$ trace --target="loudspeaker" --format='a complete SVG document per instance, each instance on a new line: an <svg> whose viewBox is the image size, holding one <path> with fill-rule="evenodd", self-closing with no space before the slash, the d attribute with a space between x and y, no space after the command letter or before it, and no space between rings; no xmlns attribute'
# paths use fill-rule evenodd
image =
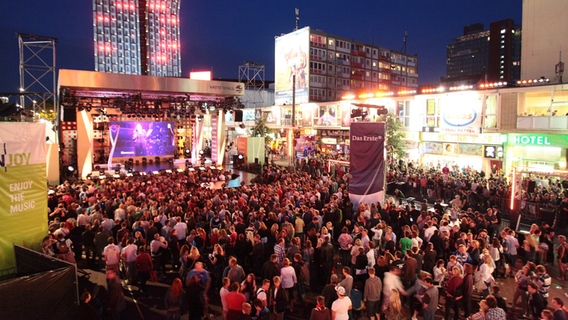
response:
<svg viewBox="0 0 568 320"><path fill-rule="evenodd" d="M63 110L63 121L66 122L75 122L77 121L77 117L76 110L74 107L64 107Z"/></svg>
<svg viewBox="0 0 568 320"><path fill-rule="evenodd" d="M234 112L234 121L237 122L242 122L243 116L243 111L241 110L236 110L232 111Z"/></svg>
<svg viewBox="0 0 568 320"><path fill-rule="evenodd" d="M529 193L533 193L535 189L536 183L535 181L529 181L527 189L528 194Z"/></svg>

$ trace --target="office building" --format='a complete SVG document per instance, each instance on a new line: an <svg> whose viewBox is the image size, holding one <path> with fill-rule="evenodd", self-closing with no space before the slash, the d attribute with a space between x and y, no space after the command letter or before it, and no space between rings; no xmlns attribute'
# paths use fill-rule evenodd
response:
<svg viewBox="0 0 568 320"><path fill-rule="evenodd" d="M457 38L447 46L446 75L442 82L448 86L469 85L485 82L508 82L520 79L521 37L521 32L519 27L515 25L511 18L491 23L489 29L485 30L483 24L479 23L464 27L463 35Z"/></svg>
<svg viewBox="0 0 568 320"><path fill-rule="evenodd" d="M93 6L95 66L96 71L125 74L180 77L181 73L181 66L179 20L180 0L174 0L158 1L154 0L93 0Z"/></svg>

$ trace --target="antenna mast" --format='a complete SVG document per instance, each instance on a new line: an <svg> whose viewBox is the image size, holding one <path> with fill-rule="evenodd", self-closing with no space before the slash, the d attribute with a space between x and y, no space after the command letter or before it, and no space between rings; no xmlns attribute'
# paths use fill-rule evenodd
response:
<svg viewBox="0 0 568 320"><path fill-rule="evenodd" d="M295 30L296 32L299 28L299 19L300 21L299 14L299 10L300 10L299 8L295 8L295 22L296 20Z"/></svg>
<svg viewBox="0 0 568 320"><path fill-rule="evenodd" d="M559 54L559 63L555 65L555 71L556 75L559 80L559 83L563 83L563 79L562 79L564 68L564 64L561 57L562 55L562 51L560 51Z"/></svg>

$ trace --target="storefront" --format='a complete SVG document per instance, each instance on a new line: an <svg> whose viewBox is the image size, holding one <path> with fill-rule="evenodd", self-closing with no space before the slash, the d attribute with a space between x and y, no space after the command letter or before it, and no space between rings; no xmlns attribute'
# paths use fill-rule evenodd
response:
<svg viewBox="0 0 568 320"><path fill-rule="evenodd" d="M420 149L420 132L414 131L403 131L403 135L402 140L404 141L406 148L405 158L410 161L420 162L420 158L421 154Z"/></svg>
<svg viewBox="0 0 568 320"><path fill-rule="evenodd" d="M568 135L564 134L516 133L503 135L503 139L505 144L505 172L508 172L517 166L546 168L558 170L566 170L568 142Z"/></svg>
<svg viewBox="0 0 568 320"><path fill-rule="evenodd" d="M422 138L421 151L423 164L442 167L446 166L450 167L455 166L459 168L469 168L479 171L490 172L492 167L501 168L502 147L500 140L500 135L496 133L490 133L475 135L466 135L448 134L429 132L422 132Z"/></svg>
<svg viewBox="0 0 568 320"><path fill-rule="evenodd" d="M349 154L349 130L319 130L319 146L322 152L326 154L331 154L341 156Z"/></svg>

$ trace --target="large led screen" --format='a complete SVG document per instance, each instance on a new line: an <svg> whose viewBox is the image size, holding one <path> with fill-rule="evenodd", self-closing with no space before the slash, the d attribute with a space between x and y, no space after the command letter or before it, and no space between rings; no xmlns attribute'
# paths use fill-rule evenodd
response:
<svg viewBox="0 0 568 320"><path fill-rule="evenodd" d="M296 104L307 103L309 99L309 43L310 29L307 27L279 37L275 38L275 105L291 105L293 98L293 80L295 74L295 94Z"/></svg>
<svg viewBox="0 0 568 320"><path fill-rule="evenodd" d="M112 157L156 156L172 156L174 153L174 122L140 122L110 121L110 135L112 146Z"/></svg>

